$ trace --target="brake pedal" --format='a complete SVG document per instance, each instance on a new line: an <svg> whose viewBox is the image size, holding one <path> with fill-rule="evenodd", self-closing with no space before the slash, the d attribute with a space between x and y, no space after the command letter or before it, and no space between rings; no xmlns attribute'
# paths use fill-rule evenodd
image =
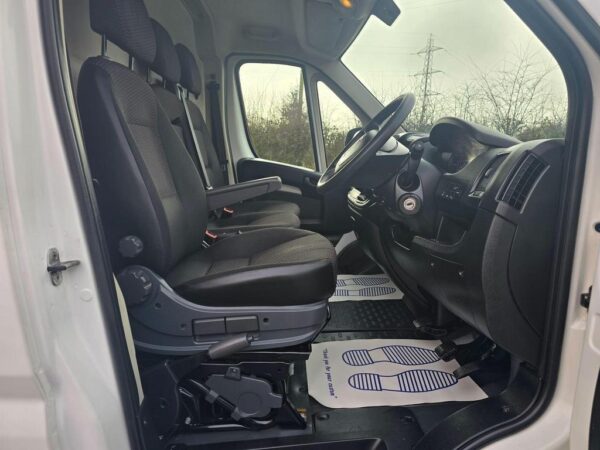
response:
<svg viewBox="0 0 600 450"><path fill-rule="evenodd" d="M420 332L428 335L433 337L440 338L447 335L447 329L435 327L429 324L432 323L428 320L416 319L413 322L413 326Z"/></svg>
<svg viewBox="0 0 600 450"><path fill-rule="evenodd" d="M475 362L468 363L454 370L453 374L455 378L460 379L468 376L475 372L479 371L482 367L480 361L473 361Z"/></svg>
<svg viewBox="0 0 600 450"><path fill-rule="evenodd" d="M435 353L439 356L439 358L446 362L455 359L458 350L458 346L450 341L446 341L448 342L443 342L434 349Z"/></svg>

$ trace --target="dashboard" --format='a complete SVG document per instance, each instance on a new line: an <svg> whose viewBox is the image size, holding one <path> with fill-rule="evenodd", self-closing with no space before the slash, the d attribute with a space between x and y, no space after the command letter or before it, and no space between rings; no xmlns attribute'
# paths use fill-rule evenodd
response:
<svg viewBox="0 0 600 450"><path fill-rule="evenodd" d="M456 173L463 169L478 156L484 152L490 149L490 147L480 143L460 128L456 127L446 127L445 136L437 147L437 152L440 168L447 173Z"/></svg>
<svg viewBox="0 0 600 450"><path fill-rule="evenodd" d="M458 172L466 167L480 155L493 148L506 148L519 143L517 139L504 135L486 127L451 117L438 120L430 132L430 143L435 147L435 151L429 156L442 172L453 174Z"/></svg>
<svg viewBox="0 0 600 450"><path fill-rule="evenodd" d="M554 245L564 142L559 139L523 142L483 126L448 116L437 121L429 134L405 132L397 137L400 144L409 149L417 142L426 142L417 171L419 185L407 192L400 181L409 163L399 161L393 174L380 177L378 184L367 189L355 187L348 192L348 205L360 246L412 297L424 304L439 304L510 352L533 364L537 364ZM402 208L408 197L418 210L409 212Z"/></svg>

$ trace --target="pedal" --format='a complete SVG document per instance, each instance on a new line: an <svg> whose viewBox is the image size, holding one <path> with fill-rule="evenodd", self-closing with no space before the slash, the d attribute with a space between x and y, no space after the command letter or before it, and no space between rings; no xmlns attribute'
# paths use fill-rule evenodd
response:
<svg viewBox="0 0 600 450"><path fill-rule="evenodd" d="M413 326L420 332L428 335L433 337L440 338L447 334L447 330L442 328L435 327L431 325L431 321L426 319L414 319L413 322Z"/></svg>
<svg viewBox="0 0 600 450"><path fill-rule="evenodd" d="M462 365L452 373L458 379L465 377L479 370L483 369L485 364L492 356L496 348L496 344L484 337L480 337L471 343L458 347L461 353L459 359L462 361L469 357L471 358L466 360L471 361Z"/></svg>
<svg viewBox="0 0 600 450"><path fill-rule="evenodd" d="M475 372L481 370L482 366L480 361L473 361L475 362L468 363L460 367L453 371L454 378L460 379L470 375Z"/></svg>
<svg viewBox="0 0 600 450"><path fill-rule="evenodd" d="M434 349L435 353L444 361L450 361L455 359L458 349L457 345L450 341L446 341L448 342L443 342Z"/></svg>

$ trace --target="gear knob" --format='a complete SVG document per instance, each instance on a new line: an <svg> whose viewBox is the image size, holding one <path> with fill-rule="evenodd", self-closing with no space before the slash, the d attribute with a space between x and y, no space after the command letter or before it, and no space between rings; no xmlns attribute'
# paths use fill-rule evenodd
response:
<svg viewBox="0 0 600 450"><path fill-rule="evenodd" d="M430 139L427 137L422 137L412 142L409 147L410 154L406 169L400 176L398 180L399 186L404 190L408 192L413 191L418 188L419 184L417 173L418 168L425 149L425 143Z"/></svg>

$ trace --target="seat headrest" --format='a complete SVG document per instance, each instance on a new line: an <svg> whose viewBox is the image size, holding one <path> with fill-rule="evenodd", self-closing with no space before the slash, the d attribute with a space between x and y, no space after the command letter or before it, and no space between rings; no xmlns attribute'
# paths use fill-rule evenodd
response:
<svg viewBox="0 0 600 450"><path fill-rule="evenodd" d="M175 46L181 67L181 73L180 84L190 92L197 95L200 95L202 91L202 81L199 69L194 56L190 50L184 44L178 44Z"/></svg>
<svg viewBox="0 0 600 450"><path fill-rule="evenodd" d="M90 0L90 20L91 28L96 32L105 35L108 40L114 43L135 58L147 64L152 64L156 51L156 42L152 25L143 0Z"/></svg>
<svg viewBox="0 0 600 450"><path fill-rule="evenodd" d="M170 82L175 83L179 83L181 76L181 68L178 56L171 38L168 32L163 26L153 19L151 20L156 40L156 54L153 63L149 66L152 70Z"/></svg>

